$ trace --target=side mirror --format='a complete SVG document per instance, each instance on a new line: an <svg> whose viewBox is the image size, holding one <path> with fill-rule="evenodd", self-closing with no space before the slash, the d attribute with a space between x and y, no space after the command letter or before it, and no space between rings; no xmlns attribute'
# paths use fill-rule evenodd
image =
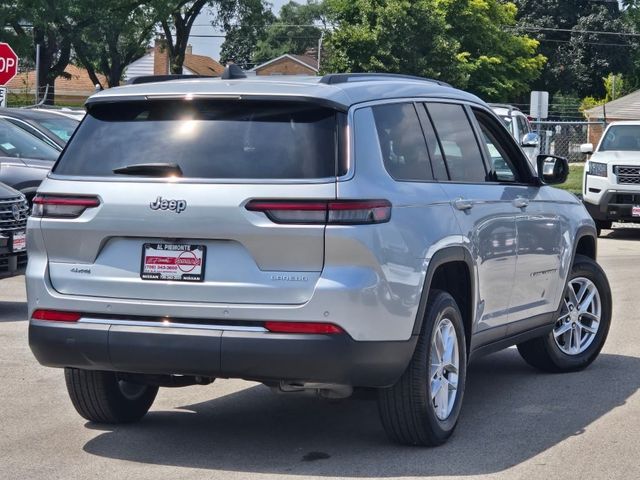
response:
<svg viewBox="0 0 640 480"><path fill-rule="evenodd" d="M555 185L565 183L569 174L569 167L568 160L565 158L551 155L542 154L537 156L538 176L543 183L549 185Z"/></svg>
<svg viewBox="0 0 640 480"><path fill-rule="evenodd" d="M587 143L580 145L580 152L584 154L592 154L594 149L594 147L592 143Z"/></svg>
<svg viewBox="0 0 640 480"><path fill-rule="evenodd" d="M525 134L522 139L521 146L524 147L538 147L540 143L540 138L538 134L534 132L530 132L530 133Z"/></svg>

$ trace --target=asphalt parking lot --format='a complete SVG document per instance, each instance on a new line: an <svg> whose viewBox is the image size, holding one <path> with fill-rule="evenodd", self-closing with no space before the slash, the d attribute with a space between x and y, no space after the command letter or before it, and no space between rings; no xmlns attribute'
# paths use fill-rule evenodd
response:
<svg viewBox="0 0 640 480"><path fill-rule="evenodd" d="M262 385L236 380L220 380L209 386L161 390L151 411L139 424L113 427L89 424L76 414L66 394L62 371L39 366L28 349L24 277L0 280L0 475L0 479L153 478L174 479L219 478L224 479L316 477L320 478L463 477L495 478L640 479L640 305L640 229L626 228L607 232L599 242L599 259L610 279L614 298L614 316L609 338L599 359L585 372L562 375L541 374L528 367L513 348L481 359L471 365L462 417L457 432L446 446L435 449L397 447L388 443L378 419L376 403L365 394L345 401L328 401L300 395L278 396Z"/></svg>

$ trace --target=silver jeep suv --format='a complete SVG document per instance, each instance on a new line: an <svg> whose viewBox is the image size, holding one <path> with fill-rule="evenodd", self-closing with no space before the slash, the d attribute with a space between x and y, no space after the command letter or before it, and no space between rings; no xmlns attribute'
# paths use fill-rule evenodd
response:
<svg viewBox="0 0 640 480"><path fill-rule="evenodd" d="M478 98L435 81L401 76L341 74L315 78L234 79L233 71L223 79L174 80L109 89L88 99L87 115L36 196L28 230L29 262L27 272L31 349L42 365L65 368L68 391L76 410L89 421L112 423L137 421L149 410L159 387L211 383L216 377L256 380L282 392L312 390L327 396L347 396L355 386L379 388L380 418L390 438L403 444L438 445L451 436L460 414L469 359L516 344L527 363L550 372L581 370L594 360L605 342L611 318L611 297L607 279L596 262L595 224L575 196L546 185L565 181L568 169L565 159L540 156L538 178L517 144L488 106Z"/></svg>

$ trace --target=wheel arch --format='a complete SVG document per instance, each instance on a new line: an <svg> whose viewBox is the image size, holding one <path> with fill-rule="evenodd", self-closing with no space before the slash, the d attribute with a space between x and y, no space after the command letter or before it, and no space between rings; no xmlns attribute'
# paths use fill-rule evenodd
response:
<svg viewBox="0 0 640 480"><path fill-rule="evenodd" d="M453 296L461 311L465 332L467 352L469 351L473 321L475 284L474 267L471 255L467 249L461 246L454 246L445 248L436 252L429 262L423 286L418 310L414 324L413 335L419 335L425 315L429 292L434 288L446 291Z"/></svg>
<svg viewBox="0 0 640 480"><path fill-rule="evenodd" d="M581 226L576 233L576 240L573 251L572 258L572 265L576 255L583 255L595 260L597 259L597 233L595 229L589 226Z"/></svg>

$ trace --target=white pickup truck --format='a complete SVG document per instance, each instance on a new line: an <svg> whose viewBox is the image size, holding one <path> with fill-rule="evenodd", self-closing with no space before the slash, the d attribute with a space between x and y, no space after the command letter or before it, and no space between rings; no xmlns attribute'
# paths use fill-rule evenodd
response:
<svg viewBox="0 0 640 480"><path fill-rule="evenodd" d="M640 121L612 122L606 129L600 142L595 150L593 144L588 143L581 146L582 153L591 155L585 166L583 186L583 200L587 209L595 221L599 234L602 229L610 229L613 221L620 222L635 222L640 223Z"/></svg>

